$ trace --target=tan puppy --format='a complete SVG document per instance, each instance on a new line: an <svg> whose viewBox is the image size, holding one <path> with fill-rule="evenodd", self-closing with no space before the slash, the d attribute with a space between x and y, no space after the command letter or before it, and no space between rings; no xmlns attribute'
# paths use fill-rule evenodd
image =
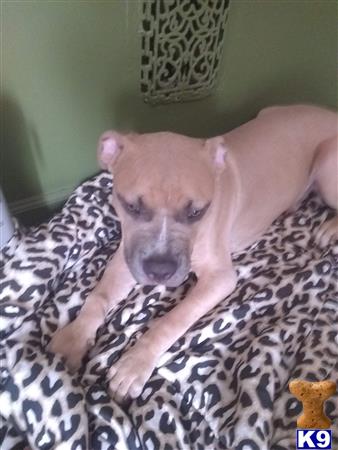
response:
<svg viewBox="0 0 338 450"><path fill-rule="evenodd" d="M206 140L191 138L167 132L141 135L123 135L110 131L101 136L98 147L98 156L101 166L110 170L114 176L113 202L121 220L122 230L122 243L109 263L101 280L89 296L76 320L56 333L50 345L51 350L64 355L70 368L77 369L85 353L94 343L97 329L102 325L108 312L127 296L135 283L177 286L183 282L189 271L194 271L198 278L197 284L179 304L162 318L151 323L149 329L129 351L109 370L110 388L112 395L138 397L162 354L202 316L231 293L236 285L236 274L232 264L231 253L252 244L279 215L299 201L311 185L315 184L328 205L336 209L338 204L337 114L317 107L299 105L267 108L260 113L257 118L222 136ZM323 225L318 237L321 244L326 245L338 236L338 222L336 218Z"/></svg>

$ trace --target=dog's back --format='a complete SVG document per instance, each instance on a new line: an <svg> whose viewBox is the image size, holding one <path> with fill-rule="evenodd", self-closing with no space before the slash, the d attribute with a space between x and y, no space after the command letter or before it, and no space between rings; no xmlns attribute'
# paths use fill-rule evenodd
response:
<svg viewBox="0 0 338 450"><path fill-rule="evenodd" d="M312 140L312 146L316 147L318 143L326 138L337 135L338 129L338 116L335 111L321 107L312 105L298 104L300 105L278 106L267 107L258 113L257 119L264 119L267 124L275 124L278 126L280 122L288 128L292 128L294 132L298 129L297 137L301 139Z"/></svg>
<svg viewBox="0 0 338 450"><path fill-rule="evenodd" d="M332 142L337 134L337 114L332 111L319 107L302 105L269 107L261 111L256 118L223 136L237 165L242 189L240 209L236 222L234 233L234 244L235 250L255 240L271 223L278 216L297 202L315 179L314 170L323 143ZM330 174L326 174L326 183L337 184L338 174L333 165ZM334 149L330 148L330 159L334 160Z"/></svg>

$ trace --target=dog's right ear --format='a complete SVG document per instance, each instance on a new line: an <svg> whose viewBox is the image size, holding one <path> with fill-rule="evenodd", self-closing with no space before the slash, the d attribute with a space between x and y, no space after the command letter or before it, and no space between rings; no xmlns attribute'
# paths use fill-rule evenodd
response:
<svg viewBox="0 0 338 450"><path fill-rule="evenodd" d="M107 131L102 134L99 140L97 148L97 157L99 164L101 168L106 170L111 169L117 160L123 149L124 145L124 136L114 131Z"/></svg>
<svg viewBox="0 0 338 450"><path fill-rule="evenodd" d="M226 161L227 157L228 149L225 143L223 136L216 136L218 137L211 138L205 141L205 146L211 159L213 166L216 168L217 172L222 172L226 165Z"/></svg>

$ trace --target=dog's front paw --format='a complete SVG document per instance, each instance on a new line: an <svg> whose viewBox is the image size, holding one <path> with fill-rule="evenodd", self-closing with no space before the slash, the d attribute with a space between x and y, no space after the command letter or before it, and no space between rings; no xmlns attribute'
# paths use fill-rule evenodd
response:
<svg viewBox="0 0 338 450"><path fill-rule="evenodd" d="M316 239L321 248L324 248L330 244L334 244L335 241L338 241L338 217L335 217L323 223L320 228L316 237Z"/></svg>
<svg viewBox="0 0 338 450"><path fill-rule="evenodd" d="M79 369L84 356L93 345L95 341L84 334L84 328L79 325L76 320L56 332L48 346L49 351L60 354L65 358L67 367L73 372Z"/></svg>
<svg viewBox="0 0 338 450"><path fill-rule="evenodd" d="M156 365L156 359L155 355L151 354L148 349L141 344L137 344L127 351L108 371L109 387L110 396L121 400L128 397L133 398L137 398L142 393L144 386L150 377Z"/></svg>

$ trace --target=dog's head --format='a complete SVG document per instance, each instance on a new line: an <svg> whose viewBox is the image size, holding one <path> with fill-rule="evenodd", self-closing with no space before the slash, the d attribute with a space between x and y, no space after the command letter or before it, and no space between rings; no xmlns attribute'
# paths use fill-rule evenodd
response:
<svg viewBox="0 0 338 450"><path fill-rule="evenodd" d="M172 133L136 134L123 135L109 130L101 136L98 146L98 159L102 168L110 170L114 177L113 204L119 215L121 223L125 258L131 272L138 282L145 285L162 284L169 286L177 286L182 283L190 270L190 258L198 228L202 226L210 212L214 192L216 175L223 169L226 150L222 138L215 138L208 140L195 139Z"/></svg>

